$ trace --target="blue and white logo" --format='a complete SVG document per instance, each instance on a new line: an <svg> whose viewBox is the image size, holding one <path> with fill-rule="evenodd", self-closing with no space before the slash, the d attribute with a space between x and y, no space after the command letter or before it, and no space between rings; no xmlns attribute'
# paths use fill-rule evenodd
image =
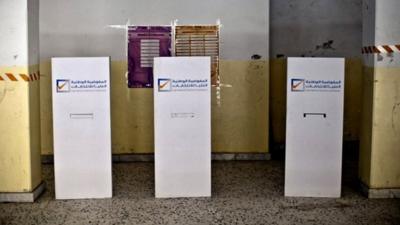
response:
<svg viewBox="0 0 400 225"><path fill-rule="evenodd" d="M170 91L172 90L171 79L160 78L159 80L158 78L158 90L162 92L165 91Z"/></svg>
<svg viewBox="0 0 400 225"><path fill-rule="evenodd" d="M340 80L332 80L312 79L304 79L294 78L292 79L291 80L291 91L294 92L314 91L315 92L338 92L342 90L342 81Z"/></svg>
<svg viewBox="0 0 400 225"><path fill-rule="evenodd" d="M292 79L291 82L291 90L294 91L304 91L305 87L305 80L303 79Z"/></svg>
<svg viewBox="0 0 400 225"><path fill-rule="evenodd" d="M158 81L158 91L160 92L181 91L203 91L208 90L209 84L209 80L207 79L175 79L163 78L159 78Z"/></svg>
<svg viewBox="0 0 400 225"><path fill-rule="evenodd" d="M69 92L70 90L70 80L62 79L57 79L56 82L56 91L59 92Z"/></svg>

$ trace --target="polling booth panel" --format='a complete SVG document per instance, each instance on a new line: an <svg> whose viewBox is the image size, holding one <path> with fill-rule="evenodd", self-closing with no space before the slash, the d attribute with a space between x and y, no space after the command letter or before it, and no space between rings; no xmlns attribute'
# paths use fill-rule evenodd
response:
<svg viewBox="0 0 400 225"><path fill-rule="evenodd" d="M324 197L340 197L341 189L342 154L343 119L344 77L344 58L288 58L287 65L287 106L286 139L285 184L285 196Z"/></svg>
<svg viewBox="0 0 400 225"><path fill-rule="evenodd" d="M155 152L155 194L157 198L176 197L206 197L211 196L211 113L210 106L211 102L210 89L211 68L210 67L210 57L161 57L154 59L154 98Z"/></svg>
<svg viewBox="0 0 400 225"><path fill-rule="evenodd" d="M53 110L54 148L54 166L56 199L106 198L112 197L111 142L110 113L110 72L109 57L91 57L89 58L52 58L52 88Z"/></svg>

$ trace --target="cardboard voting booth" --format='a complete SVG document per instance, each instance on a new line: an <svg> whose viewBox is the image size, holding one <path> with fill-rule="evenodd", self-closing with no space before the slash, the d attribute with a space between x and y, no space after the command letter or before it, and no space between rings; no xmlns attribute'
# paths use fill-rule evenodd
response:
<svg viewBox="0 0 400 225"><path fill-rule="evenodd" d="M54 151L54 166L56 199L104 198L112 197L111 142L110 113L110 75L109 57L95 57L93 58L52 58L52 87L53 109Z"/></svg>
<svg viewBox="0 0 400 225"><path fill-rule="evenodd" d="M340 197L341 187L342 149L343 121L344 75L344 58L288 58L287 67L287 108L286 141L285 182L285 196L324 197Z"/></svg>
<svg viewBox="0 0 400 225"><path fill-rule="evenodd" d="M211 196L211 113L210 106L211 102L210 93L210 57L160 57L154 59L154 112L155 134L155 194L157 198L176 197L204 197Z"/></svg>

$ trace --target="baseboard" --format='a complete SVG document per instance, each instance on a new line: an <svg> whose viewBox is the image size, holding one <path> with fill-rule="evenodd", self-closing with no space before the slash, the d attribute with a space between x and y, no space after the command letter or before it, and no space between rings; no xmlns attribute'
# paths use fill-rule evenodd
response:
<svg viewBox="0 0 400 225"><path fill-rule="evenodd" d="M46 186L44 182L43 182L35 188L32 192L0 192L0 202L34 202L44 191Z"/></svg>
<svg viewBox="0 0 400 225"><path fill-rule="evenodd" d="M271 158L270 154L268 153L213 153L212 156L212 160L219 161L227 161L231 160L242 161L248 160L253 161L257 161L270 160ZM150 162L154 161L154 154L113 154L112 157L113 162L119 163L120 162ZM54 162L53 155L42 155L42 163L45 164L51 164Z"/></svg>
<svg viewBox="0 0 400 225"><path fill-rule="evenodd" d="M372 199L385 198L400 198L400 188L384 188L380 189L370 188L366 185L364 183L360 182L361 190L363 194L367 197Z"/></svg>

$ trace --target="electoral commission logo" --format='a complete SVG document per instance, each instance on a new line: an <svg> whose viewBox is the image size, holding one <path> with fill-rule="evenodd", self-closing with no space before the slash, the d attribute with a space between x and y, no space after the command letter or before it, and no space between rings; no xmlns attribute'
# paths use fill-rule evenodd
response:
<svg viewBox="0 0 400 225"><path fill-rule="evenodd" d="M158 81L158 91L160 92L181 91L204 91L208 90L209 84L209 79L175 79L163 78L159 78Z"/></svg>
<svg viewBox="0 0 400 225"><path fill-rule="evenodd" d="M106 80L97 80L99 79L94 80L82 79L83 80L65 79L57 79L56 82L56 90L58 93L75 92L103 92L107 90L108 85L108 81Z"/></svg>
<svg viewBox="0 0 400 225"><path fill-rule="evenodd" d="M172 90L172 86L171 83L172 83L171 79L167 79L163 78L162 79L158 79L158 90L161 92L171 91Z"/></svg>
<svg viewBox="0 0 400 225"><path fill-rule="evenodd" d="M292 79L291 82L291 91L304 91L304 90L305 84L304 86L305 80L303 79Z"/></svg>
<svg viewBox="0 0 400 225"><path fill-rule="evenodd" d="M338 92L342 90L342 81L340 80L332 80L312 79L306 79L294 78L292 79L291 80L291 91L294 92L314 91L315 92Z"/></svg>
<svg viewBox="0 0 400 225"><path fill-rule="evenodd" d="M59 92L70 92L70 80L62 79L57 79L56 82L56 91Z"/></svg>

